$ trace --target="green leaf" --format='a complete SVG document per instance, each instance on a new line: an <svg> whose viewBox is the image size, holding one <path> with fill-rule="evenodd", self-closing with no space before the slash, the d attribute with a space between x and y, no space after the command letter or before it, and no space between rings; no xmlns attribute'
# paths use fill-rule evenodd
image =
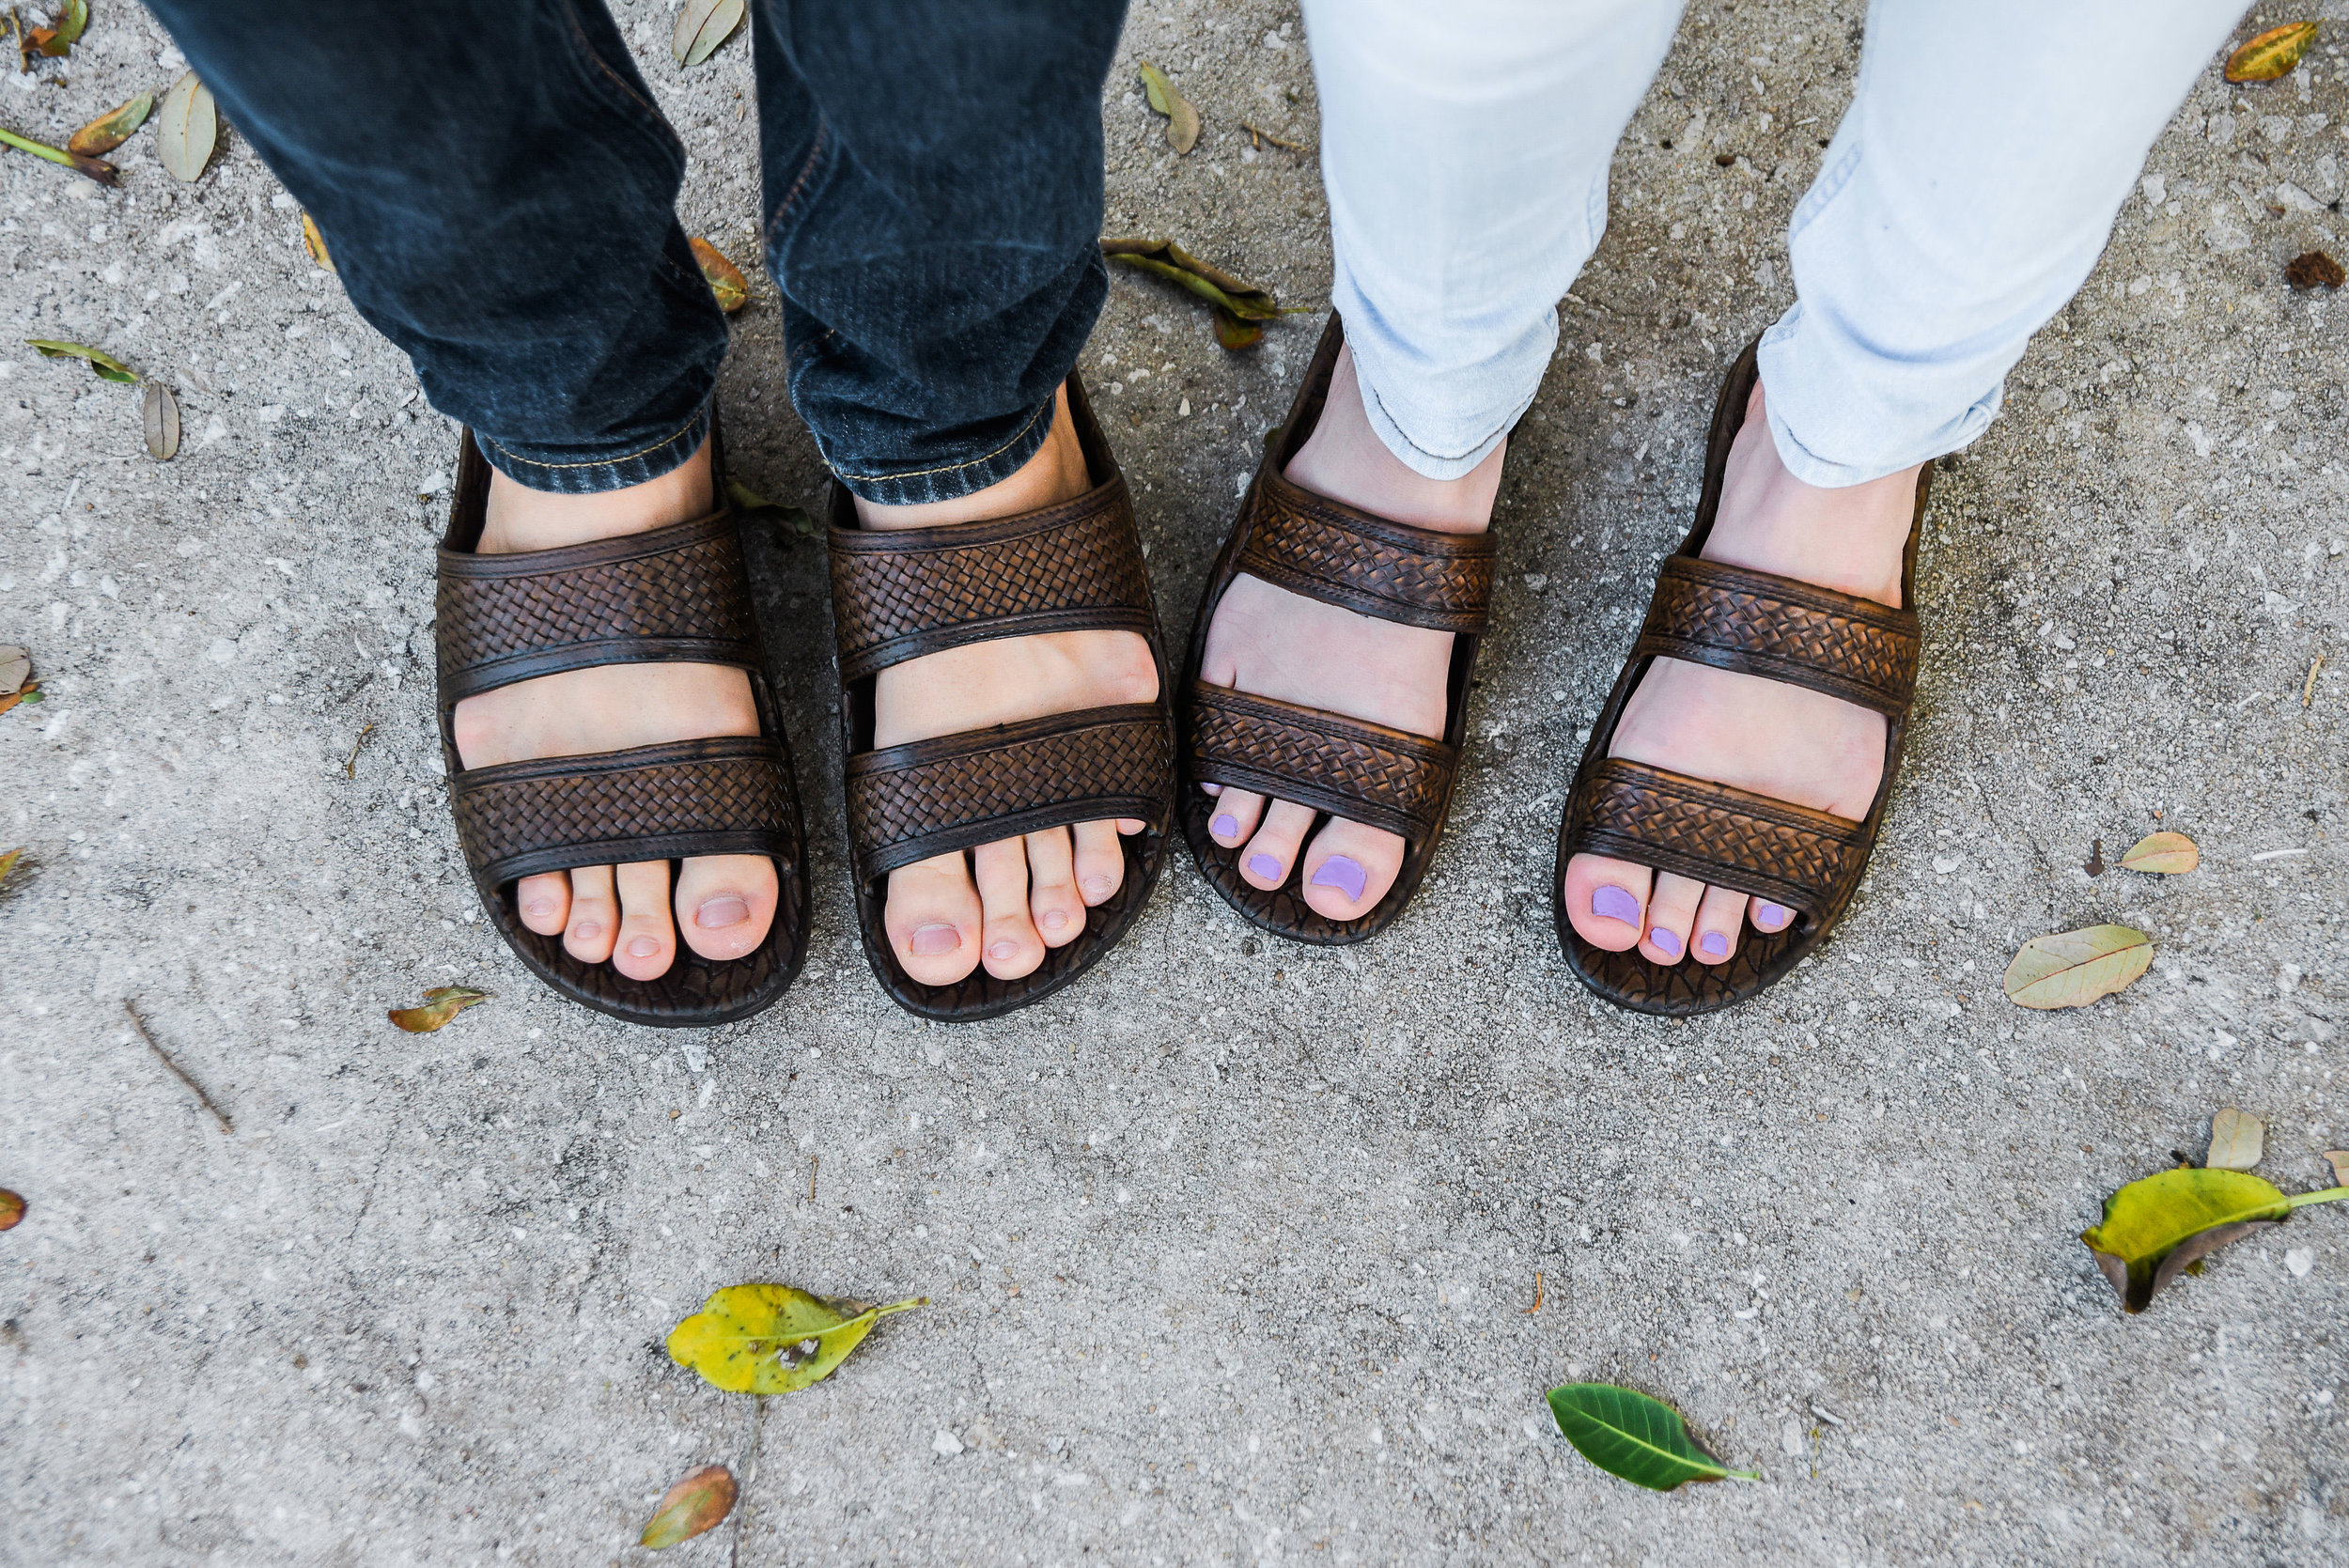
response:
<svg viewBox="0 0 2349 1568"><path fill-rule="evenodd" d="M72 153L99 157L117 148L136 131L152 111L154 101L152 94L142 94L80 128L68 139L67 149Z"/></svg>
<svg viewBox="0 0 2349 1568"><path fill-rule="evenodd" d="M658 1551L707 1532L725 1518L737 1499L737 1483L724 1465L702 1466L680 1478L663 1496L640 1537L639 1545Z"/></svg>
<svg viewBox="0 0 2349 1568"><path fill-rule="evenodd" d="M2125 1185L2106 1201L2102 1221L2080 1234L2129 1313L2139 1312L2181 1272L2199 1269L2200 1260L2218 1248L2283 1220L2297 1207L2349 1198L2349 1186L2289 1196L2260 1177L2237 1171L2179 1167Z"/></svg>
<svg viewBox="0 0 2349 1568"><path fill-rule="evenodd" d="M194 71L188 71L168 87L158 109L156 137L158 158L168 173L184 183L199 179L213 153L217 142L218 119L213 96Z"/></svg>
<svg viewBox="0 0 2349 1568"><path fill-rule="evenodd" d="M1260 322L1245 320L1219 305L1214 311L1216 334L1220 346L1229 351L1237 351L1252 347L1263 339L1263 328Z"/></svg>
<svg viewBox="0 0 2349 1568"><path fill-rule="evenodd" d="M387 1017L397 1028L410 1032L436 1032L461 1011L490 1000L492 994L465 986L430 988L425 994L425 1006L389 1010Z"/></svg>
<svg viewBox="0 0 2349 1568"><path fill-rule="evenodd" d="M2148 970L2153 954L2150 938L2143 932L2117 924L2107 924L2034 938L2020 949L2005 972L2002 983L2006 995L2020 1006L2042 1010L2084 1006L2127 986Z"/></svg>
<svg viewBox="0 0 2349 1568"><path fill-rule="evenodd" d="M753 1282L723 1288L711 1295L701 1312L683 1320L667 1338L671 1358L721 1389L766 1395L788 1392L808 1387L831 1374L881 1317L928 1304L925 1296L883 1306L842 1298L822 1297L779 1283Z"/></svg>
<svg viewBox="0 0 2349 1568"><path fill-rule="evenodd" d="M673 56L680 66L690 68L702 63L739 27L745 16L745 0L688 0L679 12L672 39Z"/></svg>
<svg viewBox="0 0 2349 1568"><path fill-rule="evenodd" d="M1166 138L1178 155L1187 154L1196 144L1203 125L1198 111L1158 68L1143 61L1138 68L1152 110L1168 117Z"/></svg>
<svg viewBox="0 0 2349 1568"><path fill-rule="evenodd" d="M1688 1482L1712 1482L1729 1477L1759 1481L1759 1472L1730 1470L1716 1461L1690 1438L1681 1416L1666 1405L1632 1390L1607 1384L1582 1383L1555 1388L1548 1393L1549 1407L1563 1434L1585 1459L1623 1480L1657 1491L1670 1491Z"/></svg>
<svg viewBox="0 0 2349 1568"><path fill-rule="evenodd" d="M28 340L27 344L46 357L80 359L87 363L95 374L107 380L124 383L135 383L138 380L136 373L121 362L104 351L82 344L54 340Z"/></svg>

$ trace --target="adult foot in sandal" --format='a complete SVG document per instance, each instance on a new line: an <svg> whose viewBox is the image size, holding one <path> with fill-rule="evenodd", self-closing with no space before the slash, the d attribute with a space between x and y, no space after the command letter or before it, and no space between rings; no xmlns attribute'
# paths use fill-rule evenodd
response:
<svg viewBox="0 0 2349 1568"><path fill-rule="evenodd" d="M1113 819L1053 828L915 862L890 872L884 923L897 962L913 980L927 986L950 986L982 966L996 979L1017 980L1036 970L1049 950L1075 941L1086 930L1086 909L1112 898L1124 881L1127 860L1118 836L1143 831L1140 819ZM1158 672L1147 640L1131 630L1087 629L976 642L892 664L875 677L873 746L877 749L1097 706L1148 703L1159 694ZM1005 480L954 501L894 506L856 500L858 521L866 530L927 528L1008 517L1082 496L1092 484L1064 387L1057 396L1052 427L1035 456Z"/></svg>
<svg viewBox="0 0 2349 1568"><path fill-rule="evenodd" d="M1627 700L1608 754L1857 820L1867 816L1886 763L1884 715L1796 685L1660 656ZM1820 489L1799 482L1782 465L1764 414L1765 393L1757 380L1727 460L1717 520L1701 552L1703 558L1798 580L1900 608L1904 550L1914 516L1919 471L1913 468L1845 489ZM1791 924L1796 912L1772 903L1623 860L1580 853L1570 859L1563 879L1563 905L1575 930L1595 947L1616 953L1634 947L1652 963L1727 964L1736 952L1747 924L1771 934Z"/></svg>
<svg viewBox="0 0 2349 1568"><path fill-rule="evenodd" d="M778 906L775 862L761 854L687 858L674 878L667 861L583 867L521 878L514 892L521 923L541 935L562 934L566 951L584 963L606 963L632 980L654 980L676 961L679 931L692 951L715 961L750 955L764 940ZM696 738L760 733L748 676L738 667L676 662L609 664L538 676L459 700L451 721L459 758L467 768L554 756L583 755ZM493 471L477 553L497 554L539 551L651 530L706 516L715 508L708 445L685 464L649 482L617 490L575 495L532 490Z"/></svg>
<svg viewBox="0 0 2349 1568"><path fill-rule="evenodd" d="M1232 582L1215 610L1202 654L1200 677L1208 683L1440 739L1444 732L1454 633L1382 620L1296 594L1244 573ZM1368 421L1349 350L1340 350L1320 417L1283 472L1287 479L1306 489L1397 522L1448 534L1485 533L1498 489L1506 442L1461 479L1435 481L1412 471L1390 452ZM1233 787L1201 784L1218 799L1208 833L1227 849L1241 846L1240 876L1267 893L1283 888L1302 853L1302 897L1315 911L1334 922L1360 919L1384 899L1405 861L1406 840L1397 833L1334 816L1306 841L1317 813L1311 807Z"/></svg>

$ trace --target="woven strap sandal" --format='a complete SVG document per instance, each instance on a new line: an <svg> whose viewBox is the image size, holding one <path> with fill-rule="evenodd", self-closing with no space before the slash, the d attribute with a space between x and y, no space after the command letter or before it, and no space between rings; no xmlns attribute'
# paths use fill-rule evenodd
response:
<svg viewBox="0 0 2349 1568"><path fill-rule="evenodd" d="M1128 488L1097 428L1078 378L1068 380L1068 406L1094 485L1081 498L995 520L896 531L861 531L849 491L833 486L829 540L848 820L863 949L883 989L910 1013L948 1022L993 1017L1050 994L1081 975L1118 941L1143 909L1163 862L1172 811L1174 742L1166 661ZM902 970L883 924L889 873L927 859L1058 826L1114 818L1141 818L1143 831L1120 837L1127 866L1119 892L1088 910L1085 930L1019 979L1000 980L980 968L952 986L926 986ZM1159 697L1152 703L1100 706L875 750L874 677L888 666L953 647L988 640L1080 629L1128 629L1146 638L1159 670Z"/></svg>
<svg viewBox="0 0 2349 1568"><path fill-rule="evenodd" d="M1749 998L1777 981L1822 942L1852 899L1875 846L1905 745L1921 642L1914 593L1915 563L1933 468L1921 471L1903 567L1901 609L1776 575L1700 559L1718 509L1728 456L1758 376L1755 346L1749 346L1728 373L1713 420L1705 475L1693 527L1675 553L1664 560L1641 634L1590 736L1562 822L1553 888L1557 927L1571 969L1598 996L1629 1010L1672 1017L1710 1013ZM1607 754L1624 707L1653 659L1667 657L1802 686L1882 713L1888 721L1882 778L1866 818L1856 821ZM1562 883L1569 859L1581 852L1618 858L1776 903L1797 911L1797 920L1775 934L1749 927L1729 963L1657 966L1635 950L1607 953L1583 940L1567 920Z"/></svg>
<svg viewBox="0 0 2349 1568"><path fill-rule="evenodd" d="M1276 935L1313 944L1338 945L1365 940L1393 922L1423 878L1448 814L1464 735L1466 695L1487 613L1494 570L1493 537L1445 534L1392 521L1306 490L1285 478L1283 471L1318 422L1345 334L1333 312L1283 427L1275 434L1214 567L1194 620L1183 686L1184 828L1202 874L1243 918ZM1225 590L1242 572L1298 594L1382 620L1454 632L1447 715L1440 739L1206 683L1200 675L1208 629ZM1235 786L1397 833L1408 843L1393 886L1370 911L1352 921L1330 921L1303 900L1301 853L1281 890L1260 891L1240 875L1241 848L1225 848L1209 832L1216 800L1196 786L1207 783Z"/></svg>
<svg viewBox="0 0 2349 1568"><path fill-rule="evenodd" d="M770 688L736 520L729 506L692 521L577 546L513 554L476 554L491 473L469 430L463 437L450 525L439 551L436 633L441 734L460 846L490 920L530 970L564 996L637 1025L707 1027L749 1017L775 1002L800 970L808 930L801 826L794 778ZM513 894L518 878L574 867L739 853L770 855L778 865L779 899L772 925L759 949L737 960L706 960L680 940L671 969L648 982L569 955L560 935L539 935L521 924ZM454 742L453 711L461 698L548 674L645 660L735 665L748 674L762 727L757 737L718 737L466 769ZM715 493L726 495L722 449L713 431L711 445Z"/></svg>

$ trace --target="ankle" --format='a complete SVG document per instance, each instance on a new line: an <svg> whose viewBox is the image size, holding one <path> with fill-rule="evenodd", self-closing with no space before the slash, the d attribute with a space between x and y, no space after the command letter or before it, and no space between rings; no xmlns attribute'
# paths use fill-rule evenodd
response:
<svg viewBox="0 0 2349 1568"><path fill-rule="evenodd" d="M476 548L479 553L516 553L552 549L663 527L708 515L717 506L708 442L678 467L644 483L613 490L572 494L530 489L493 468L482 535Z"/></svg>
<svg viewBox="0 0 2349 1568"><path fill-rule="evenodd" d="M1409 468L1390 451L1370 423L1349 349L1342 349L1320 418L1284 470L1284 476L1304 489L1395 521L1445 533L1476 534L1487 529L1504 459L1506 440L1465 476L1448 481L1430 478Z"/></svg>
<svg viewBox="0 0 2349 1568"><path fill-rule="evenodd" d="M891 531L986 520L1039 509L1084 494L1091 487L1091 477L1081 442L1077 439L1065 383L1056 391L1051 427L1039 449L1014 474L974 492L946 501L893 505L854 498L860 526L869 530Z"/></svg>

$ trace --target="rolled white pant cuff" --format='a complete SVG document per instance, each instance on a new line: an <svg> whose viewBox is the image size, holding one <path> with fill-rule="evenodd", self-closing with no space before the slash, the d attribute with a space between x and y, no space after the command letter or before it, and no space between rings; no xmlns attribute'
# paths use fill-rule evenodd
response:
<svg viewBox="0 0 2349 1568"><path fill-rule="evenodd" d="M1770 430L1781 462L1797 479L1817 488L1847 488L1907 469L1968 445L1989 427L2002 401L2003 379L1996 380L1953 419L1936 418L1933 411L1948 407L1946 372L1890 361L1806 320L1799 303L1764 334L1757 354Z"/></svg>
<svg viewBox="0 0 2349 1568"><path fill-rule="evenodd" d="M1499 448L1533 400L1555 347L1557 332L1554 309L1538 327L1493 356L1468 366L1446 369L1429 367L1405 345L1385 332L1365 301L1341 287L1337 299L1369 423L1380 441L1398 460L1423 477L1445 482L1466 477Z"/></svg>

